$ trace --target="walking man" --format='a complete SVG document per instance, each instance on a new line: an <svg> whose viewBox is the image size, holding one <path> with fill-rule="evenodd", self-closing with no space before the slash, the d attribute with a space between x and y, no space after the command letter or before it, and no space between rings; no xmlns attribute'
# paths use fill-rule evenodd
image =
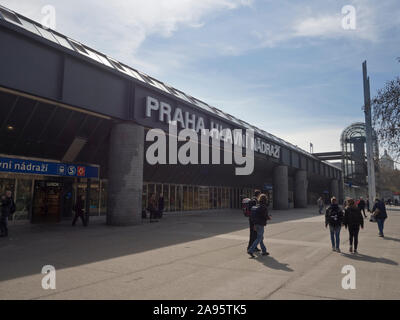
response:
<svg viewBox="0 0 400 320"><path fill-rule="evenodd" d="M75 215L72 224L72 226L75 226L76 222L79 219L77 218L81 218L83 226L87 226L84 215L84 197L81 195L79 195L77 199L77 201L74 207Z"/></svg>
<svg viewBox="0 0 400 320"><path fill-rule="evenodd" d="M249 231L250 229L248 248L247 246L247 250L248 252L250 248L254 242L257 238L257 232L254 227L254 223L251 217L251 215L250 213L249 220ZM252 207L257 205L258 203L258 197L260 196L261 192L260 190L255 190L254 192L254 196L249 204L249 207L252 208ZM261 251L259 248L255 247L254 251L258 252Z"/></svg>
<svg viewBox="0 0 400 320"><path fill-rule="evenodd" d="M332 251L340 252L340 235L341 227L343 220L343 212L338 206L336 198L332 196L331 200L331 204L326 211L325 218L325 223L326 229L329 224L332 248Z"/></svg>
<svg viewBox="0 0 400 320"><path fill-rule="evenodd" d="M268 204L267 197L264 193L259 196L259 205L252 208L251 220L252 220L254 225L254 229L256 232L256 238L248 250L248 254L254 259L254 252L258 244L260 244L262 251L262 255L269 255L263 241L264 236L264 229L269 219L268 212Z"/></svg>
<svg viewBox="0 0 400 320"><path fill-rule="evenodd" d="M8 220L11 215L15 212L15 204L13 200L11 191L7 190L5 196L4 194L1 198L1 205L0 226L0 237L8 237Z"/></svg>
<svg viewBox="0 0 400 320"><path fill-rule="evenodd" d="M360 199L358 205L357 205L361 212L363 213L365 219L366 218L367 218L365 211L366 203L363 198L364 197L360 197Z"/></svg>
<svg viewBox="0 0 400 320"><path fill-rule="evenodd" d="M383 228L384 230L384 223L387 217L386 207L385 206L384 202L376 198L375 201L375 203L373 207L372 212L376 220L378 226L379 232L379 237L384 237Z"/></svg>

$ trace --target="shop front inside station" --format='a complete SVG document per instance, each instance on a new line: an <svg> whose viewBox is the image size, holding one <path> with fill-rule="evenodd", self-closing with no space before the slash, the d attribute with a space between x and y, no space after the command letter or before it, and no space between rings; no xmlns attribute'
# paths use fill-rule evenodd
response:
<svg viewBox="0 0 400 320"><path fill-rule="evenodd" d="M76 202L77 197L82 195L85 199L85 207L88 207L90 216L98 216L106 214L107 181L99 179L99 172L100 168L97 166L80 165L20 158L0 157L0 194L3 195L8 189L12 192L16 207L16 211L13 215L13 221L25 220L35 224L46 223L56 223L66 220L71 220L74 214L73 207Z"/></svg>

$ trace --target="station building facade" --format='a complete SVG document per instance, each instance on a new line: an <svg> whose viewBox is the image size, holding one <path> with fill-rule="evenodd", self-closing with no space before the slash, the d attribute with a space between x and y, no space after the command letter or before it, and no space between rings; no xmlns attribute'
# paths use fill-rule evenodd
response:
<svg viewBox="0 0 400 320"><path fill-rule="evenodd" d="M11 189L17 202L17 215L34 223L59 221L70 218L76 197L81 194L86 196L86 211L93 215L106 215L109 225L124 225L141 223L141 211L147 207L150 193L164 194L166 212L234 208L239 208L241 199L250 195L257 188L269 193L275 209L301 208L314 203L319 196L343 198L343 181L340 169L273 135L152 77L53 30L47 29L26 17L0 6L0 163L0 192ZM254 152L254 171L248 175L235 175L235 164L185 164L170 162L166 164L152 164L146 161L146 152L151 145L146 137L150 129L159 129L168 133L171 120L181 128L190 128L197 132L206 129L221 131L250 130L255 134L251 142ZM177 145L182 146L185 142L180 141ZM208 150L212 153L213 145Z"/></svg>

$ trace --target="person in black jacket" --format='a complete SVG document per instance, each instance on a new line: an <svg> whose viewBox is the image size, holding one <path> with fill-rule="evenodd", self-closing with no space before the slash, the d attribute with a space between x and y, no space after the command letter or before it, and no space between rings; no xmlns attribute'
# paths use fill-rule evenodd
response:
<svg viewBox="0 0 400 320"><path fill-rule="evenodd" d="M11 191L7 190L5 196L4 194L1 198L1 204L0 225L0 237L8 237L8 220L9 218L15 210L15 205L13 200Z"/></svg>
<svg viewBox="0 0 400 320"><path fill-rule="evenodd" d="M360 228L364 228L364 219L359 208L358 208L353 199L348 200L349 206L345 209L344 222L345 227L349 230L349 238L350 246L349 251L352 252L357 253L358 243L358 236ZM354 243L354 252L353 249L353 241Z"/></svg>
<svg viewBox="0 0 400 320"><path fill-rule="evenodd" d="M366 203L362 197L360 197L358 205L358 207L363 214L366 219L367 217L365 211L365 209Z"/></svg>
<svg viewBox="0 0 400 320"><path fill-rule="evenodd" d="M375 201L375 203L372 210L373 213L377 223L379 231L379 237L384 237L383 231L384 227L384 223L387 217L386 207L385 206L384 202L376 198Z"/></svg>
<svg viewBox="0 0 400 320"><path fill-rule="evenodd" d="M325 227L329 226L331 239L332 249L333 251L340 252L340 235L341 227L343 220L343 211L339 207L337 203L337 199L333 196L331 199L331 204L326 211L325 218Z"/></svg>
<svg viewBox="0 0 400 320"><path fill-rule="evenodd" d="M254 225L254 229L258 235L255 240L248 250L248 254L254 259L254 252L258 244L260 244L262 251L262 255L269 255L263 241L264 229L267 223L270 218L268 215L268 202L266 194L261 194L258 199L259 205L252 208L251 219Z"/></svg>
<svg viewBox="0 0 400 320"><path fill-rule="evenodd" d="M248 252L250 248L252 244L253 244L257 237L257 233L254 228L254 223L252 222L251 215L249 217L249 228L250 232L249 236L249 240L247 250ZM254 192L254 196L252 199L251 203L249 203L249 207L252 208L252 207L257 205L258 203L258 197L260 196L261 192L260 190L255 190ZM260 252L258 251L262 251L258 248L255 248L255 251Z"/></svg>
<svg viewBox="0 0 400 320"><path fill-rule="evenodd" d="M80 195L77 198L77 199L76 203L74 207L75 214L74 218L72 222L72 226L75 226L76 222L79 219L77 218L81 218L83 226L87 226L84 215L84 209L85 203L84 196Z"/></svg>

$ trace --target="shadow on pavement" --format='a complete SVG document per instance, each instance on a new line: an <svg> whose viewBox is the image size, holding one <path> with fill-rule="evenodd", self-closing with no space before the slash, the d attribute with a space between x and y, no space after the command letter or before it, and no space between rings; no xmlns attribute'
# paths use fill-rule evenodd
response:
<svg viewBox="0 0 400 320"><path fill-rule="evenodd" d="M52 225L19 225L9 224L10 237L6 239L0 238L0 282L33 274L39 274L44 264L54 265L59 269L69 268L167 247L234 232L248 228L248 219L242 215L241 210L222 210L217 213L203 213L190 216L165 216L160 222L151 224L145 220L142 225L123 227L106 226L104 218L98 221L92 221L87 229L78 224L73 228L68 220ZM315 217L314 208L277 211L273 211L276 222L289 221ZM268 267L288 271L294 271L272 258L262 257L259 259Z"/></svg>
<svg viewBox="0 0 400 320"><path fill-rule="evenodd" d="M342 253L342 255L348 258L360 261L364 261L374 263L379 263L391 265L397 265L399 264L395 261L388 259L384 258L380 258L366 255L362 254L356 254Z"/></svg>
<svg viewBox="0 0 400 320"><path fill-rule="evenodd" d="M387 240L389 240L397 242L400 242L400 239L397 238L387 237L386 236L382 239Z"/></svg>
<svg viewBox="0 0 400 320"><path fill-rule="evenodd" d="M267 256L257 255L257 257L253 259L260 263L262 263L267 267L272 269L285 271L288 272L293 272L294 270L288 267L288 264L279 262L274 258L270 256Z"/></svg>

